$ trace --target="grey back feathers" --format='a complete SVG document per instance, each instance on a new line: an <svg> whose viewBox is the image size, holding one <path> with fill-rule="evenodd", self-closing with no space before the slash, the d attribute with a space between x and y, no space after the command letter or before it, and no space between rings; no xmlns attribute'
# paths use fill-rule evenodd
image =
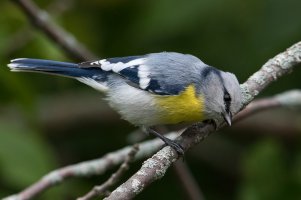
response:
<svg viewBox="0 0 301 200"><path fill-rule="evenodd" d="M150 76L151 80L148 89L152 92L165 95L176 95L185 89L188 85L193 84L197 86L201 79L200 74L202 68L206 66L204 63L197 58L191 55L186 55L178 53L166 53L154 54L149 54L149 58L145 64L146 66L150 66L151 70Z"/></svg>
<svg viewBox="0 0 301 200"><path fill-rule="evenodd" d="M164 95L177 95L187 87L190 83L199 83L201 78L200 76L201 68L207 66L197 58L191 55L186 55L178 53L168 52L163 52L161 53L154 53L141 56L136 56L117 58L113 58L96 61L80 63L78 67L87 68L93 68L97 67L107 72L112 72L119 75L125 79L129 85L155 94Z"/></svg>

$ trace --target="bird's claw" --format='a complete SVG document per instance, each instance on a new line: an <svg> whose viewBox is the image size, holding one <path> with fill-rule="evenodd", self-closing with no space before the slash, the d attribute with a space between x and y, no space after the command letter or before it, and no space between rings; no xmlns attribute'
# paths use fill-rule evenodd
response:
<svg viewBox="0 0 301 200"><path fill-rule="evenodd" d="M165 139L168 139L164 141L166 145L170 146L171 147L177 152L179 156L184 156L184 148L179 144L175 141L171 140L167 138Z"/></svg>

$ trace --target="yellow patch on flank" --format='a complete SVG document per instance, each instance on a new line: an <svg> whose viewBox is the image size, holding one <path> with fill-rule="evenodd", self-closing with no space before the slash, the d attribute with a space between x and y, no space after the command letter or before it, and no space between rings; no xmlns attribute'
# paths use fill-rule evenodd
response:
<svg viewBox="0 0 301 200"><path fill-rule="evenodd" d="M200 96L197 96L194 85L189 85L185 90L178 95L172 96L156 96L156 99L160 107L161 113L161 121L167 124L174 124L182 122L191 122L200 121L202 120L204 116L203 115L202 110L204 110L204 98Z"/></svg>

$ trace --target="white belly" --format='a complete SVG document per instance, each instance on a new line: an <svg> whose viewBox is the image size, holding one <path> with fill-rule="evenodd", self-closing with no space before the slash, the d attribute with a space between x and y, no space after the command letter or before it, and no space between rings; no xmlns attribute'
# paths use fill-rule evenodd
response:
<svg viewBox="0 0 301 200"><path fill-rule="evenodd" d="M135 125L143 125L150 126L160 124L156 105L154 104L154 100L152 96L149 92L138 89L123 83L124 84L118 84L111 86L109 90L107 99L112 108L116 110L122 117L124 119Z"/></svg>

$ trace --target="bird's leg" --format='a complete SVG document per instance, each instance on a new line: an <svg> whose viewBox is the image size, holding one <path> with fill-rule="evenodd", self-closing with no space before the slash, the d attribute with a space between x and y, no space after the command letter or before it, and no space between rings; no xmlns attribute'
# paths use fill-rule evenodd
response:
<svg viewBox="0 0 301 200"><path fill-rule="evenodd" d="M149 127L143 127L143 129L146 133L151 134L159 138L167 145L171 147L176 150L179 155L182 156L184 155L184 150L182 146L176 142L162 135L153 129Z"/></svg>

